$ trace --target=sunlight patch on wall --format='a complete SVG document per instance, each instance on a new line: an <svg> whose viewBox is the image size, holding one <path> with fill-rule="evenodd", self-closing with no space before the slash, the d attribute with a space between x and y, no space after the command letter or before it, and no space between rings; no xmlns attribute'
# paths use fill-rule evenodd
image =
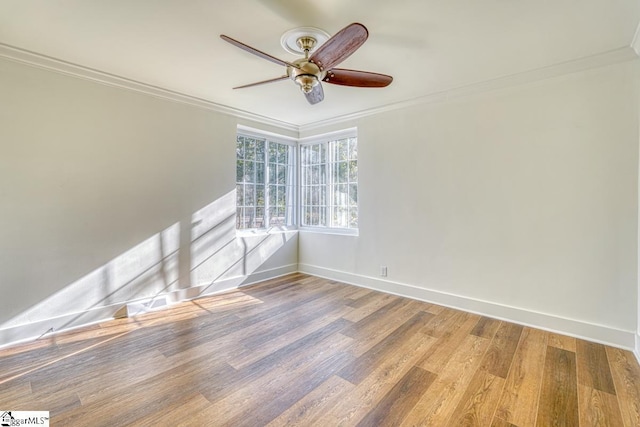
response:
<svg viewBox="0 0 640 427"><path fill-rule="evenodd" d="M74 307L75 311L88 310L96 307L112 305L138 299L151 297L162 293L178 280L179 223L177 223L154 235L46 299L5 323L1 327L14 326L69 313L69 307Z"/></svg>

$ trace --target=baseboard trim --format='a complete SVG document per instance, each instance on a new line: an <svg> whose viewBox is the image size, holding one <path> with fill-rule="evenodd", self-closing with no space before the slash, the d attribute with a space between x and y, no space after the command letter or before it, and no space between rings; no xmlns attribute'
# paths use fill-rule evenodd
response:
<svg viewBox="0 0 640 427"><path fill-rule="evenodd" d="M639 342L635 332L617 329L606 326L563 317L490 302L402 283L306 264L299 264L300 272L374 290L436 304L477 314L557 333L634 351L636 355L640 354L638 350Z"/></svg>
<svg viewBox="0 0 640 427"><path fill-rule="evenodd" d="M71 330L110 320L128 304L134 304L143 300L138 299L96 308L85 311L37 321L26 324L0 329L0 348L14 345L39 339L52 337L57 333ZM170 305L179 302L226 292L266 280L297 272L299 264L290 264L274 268L257 271L247 275L233 277L211 283L198 285L157 295L155 298L166 298ZM150 301L146 297L143 301Z"/></svg>

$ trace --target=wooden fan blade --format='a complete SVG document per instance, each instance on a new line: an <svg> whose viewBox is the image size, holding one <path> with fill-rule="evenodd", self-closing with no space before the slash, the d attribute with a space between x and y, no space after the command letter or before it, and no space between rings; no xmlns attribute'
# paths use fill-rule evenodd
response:
<svg viewBox="0 0 640 427"><path fill-rule="evenodd" d="M364 25L357 23L352 23L337 33L323 44L314 52L310 58L310 62L314 63L322 70L328 70L343 61L358 49L368 38L368 31Z"/></svg>
<svg viewBox="0 0 640 427"><path fill-rule="evenodd" d="M307 100L311 105L316 104L320 102L324 99L324 94L322 86L319 82L317 85L313 87L312 91L308 93L304 93Z"/></svg>
<svg viewBox="0 0 640 427"><path fill-rule="evenodd" d="M299 66L279 59L245 44L236 40L225 35L220 35L220 38L235 46L240 48L248 52L277 64L284 66L290 66L298 69Z"/></svg>
<svg viewBox="0 0 640 427"><path fill-rule="evenodd" d="M250 87L265 84L271 83L279 81L288 79L289 77L286 75L283 76L271 79L253 83L248 84L232 88L234 89L238 89Z"/></svg>
<svg viewBox="0 0 640 427"><path fill-rule="evenodd" d="M363 87L387 87L393 80L392 76L376 73L363 71L344 69L335 68L328 71L323 81L333 84L346 86Z"/></svg>

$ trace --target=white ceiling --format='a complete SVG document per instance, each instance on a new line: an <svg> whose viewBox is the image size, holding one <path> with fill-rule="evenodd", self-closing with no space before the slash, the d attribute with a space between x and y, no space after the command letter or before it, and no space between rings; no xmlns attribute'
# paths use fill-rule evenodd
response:
<svg viewBox="0 0 640 427"><path fill-rule="evenodd" d="M1 0L0 5L0 43L29 51L295 125L303 125L498 78L604 53L631 46L640 17L640 0L353 0L138 0ZM245 52L221 40L218 35L224 34L284 60L297 59L280 47L280 37L287 30L302 26L316 26L333 35L351 22L360 22L369 28L369 41L338 67L392 74L394 81L388 88L364 89L324 84L325 100L317 105L309 105L294 83L289 80L240 90L231 90L235 86L285 75L284 68Z"/></svg>

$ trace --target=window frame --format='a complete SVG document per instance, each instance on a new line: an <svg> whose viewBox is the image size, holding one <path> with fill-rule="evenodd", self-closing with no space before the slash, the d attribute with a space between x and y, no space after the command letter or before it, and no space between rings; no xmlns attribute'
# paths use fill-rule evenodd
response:
<svg viewBox="0 0 640 427"><path fill-rule="evenodd" d="M298 142L296 138L286 136L241 125L237 125L236 134L236 145L238 137L242 136L245 137L265 140L264 184L265 190L265 227L242 228L238 228L237 209L238 211L237 194L235 199L236 221L235 230L237 235L250 235L292 230L297 229L298 219ZM292 212L287 216L291 218L292 224L276 225L270 225L269 204L269 163L268 159L269 143L274 143L286 145L292 148L289 151L290 156L288 168L291 172L290 176L291 182L284 185L293 188L290 194L292 200L287 200L284 206L290 206ZM238 181L236 176L235 184L237 192ZM236 166L239 159L236 154Z"/></svg>
<svg viewBox="0 0 640 427"><path fill-rule="evenodd" d="M357 128L355 127L303 138L298 140L297 168L298 172L297 189L297 223L300 231L330 234L351 235L359 236L359 226L360 206L359 196L357 201L358 223L358 227L337 227L329 225L304 225L303 218L303 183L302 174L303 167L302 163L303 159L302 154L303 147L316 144L326 144L326 162L327 166L326 173L326 181L324 184L327 188L324 207L325 211L325 216L330 223L331 219L331 214L330 210L332 205L330 198L332 193L331 189L334 185L330 165L331 164L329 144L330 142L347 138L354 138L358 140ZM356 180L356 188L359 188L359 176Z"/></svg>

